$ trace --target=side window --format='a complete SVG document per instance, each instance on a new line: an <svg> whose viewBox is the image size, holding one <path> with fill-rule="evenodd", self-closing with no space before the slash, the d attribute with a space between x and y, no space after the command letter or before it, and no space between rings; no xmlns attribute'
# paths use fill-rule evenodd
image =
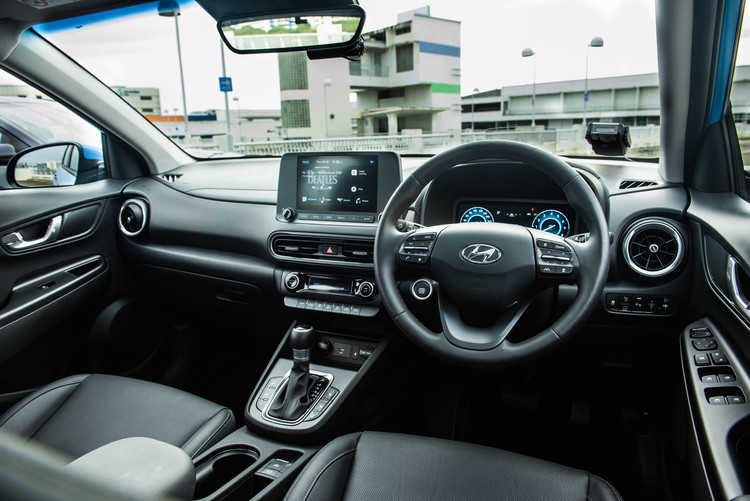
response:
<svg viewBox="0 0 750 501"><path fill-rule="evenodd" d="M106 178L107 173L102 154L102 135L98 129L59 103L4 71L0 72L0 186L7 188L5 171L11 155L16 154L18 161L13 172L8 174L18 186L27 187L60 186L86 183Z"/></svg>

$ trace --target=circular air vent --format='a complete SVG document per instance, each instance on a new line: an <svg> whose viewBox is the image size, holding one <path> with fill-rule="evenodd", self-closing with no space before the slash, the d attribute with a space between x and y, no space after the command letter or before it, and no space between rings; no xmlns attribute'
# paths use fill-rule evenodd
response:
<svg viewBox="0 0 750 501"><path fill-rule="evenodd" d="M676 228L665 220L651 218L638 221L629 228L623 243L623 251L627 264L636 272L647 277L658 277L663 276L671 272L680 264L684 254L684 246L682 236Z"/></svg>
<svg viewBox="0 0 750 501"><path fill-rule="evenodd" d="M119 212L118 225L121 231L126 235L130 237L136 236L142 232L146 225L148 210L145 201L138 199L131 199L124 202Z"/></svg>

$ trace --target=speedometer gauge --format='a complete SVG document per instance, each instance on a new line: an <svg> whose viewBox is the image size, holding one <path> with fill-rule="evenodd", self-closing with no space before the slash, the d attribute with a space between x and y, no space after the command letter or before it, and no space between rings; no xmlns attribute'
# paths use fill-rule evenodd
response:
<svg viewBox="0 0 750 501"><path fill-rule="evenodd" d="M464 212L459 221L460 223L475 222L494 222L494 218L492 214L489 210L485 208L480 206L476 206L469 209Z"/></svg>
<svg viewBox="0 0 750 501"><path fill-rule="evenodd" d="M534 219L532 223L532 228L538 229L545 232L565 237L569 236L570 230L570 225L568 219L562 212L552 209L548 209L539 213Z"/></svg>

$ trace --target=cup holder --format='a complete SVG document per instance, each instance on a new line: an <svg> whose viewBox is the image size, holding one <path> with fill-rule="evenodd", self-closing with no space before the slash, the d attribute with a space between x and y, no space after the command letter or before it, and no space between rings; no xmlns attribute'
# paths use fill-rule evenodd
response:
<svg viewBox="0 0 750 501"><path fill-rule="evenodd" d="M196 466L196 486L194 499L202 499L212 494L249 468L256 462L259 456L258 452L252 448L234 448L221 450Z"/></svg>

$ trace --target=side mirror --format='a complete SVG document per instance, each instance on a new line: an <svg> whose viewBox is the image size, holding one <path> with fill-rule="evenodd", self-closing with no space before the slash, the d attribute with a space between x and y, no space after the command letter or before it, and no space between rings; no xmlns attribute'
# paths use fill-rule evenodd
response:
<svg viewBox="0 0 750 501"><path fill-rule="evenodd" d="M53 186L67 186L77 184L82 184L100 179L103 168L102 152L94 148L85 147L78 143L68 142L58 142L32 147L24 150L12 157L8 163L6 175L8 182L11 186L30 188Z"/></svg>
<svg viewBox="0 0 750 501"><path fill-rule="evenodd" d="M233 15L222 18L218 21L219 32L226 45L234 52L243 54L277 52L331 50L347 48L358 42L365 20L365 12L360 6L353 4L331 9L323 9L277 13L270 15Z"/></svg>

